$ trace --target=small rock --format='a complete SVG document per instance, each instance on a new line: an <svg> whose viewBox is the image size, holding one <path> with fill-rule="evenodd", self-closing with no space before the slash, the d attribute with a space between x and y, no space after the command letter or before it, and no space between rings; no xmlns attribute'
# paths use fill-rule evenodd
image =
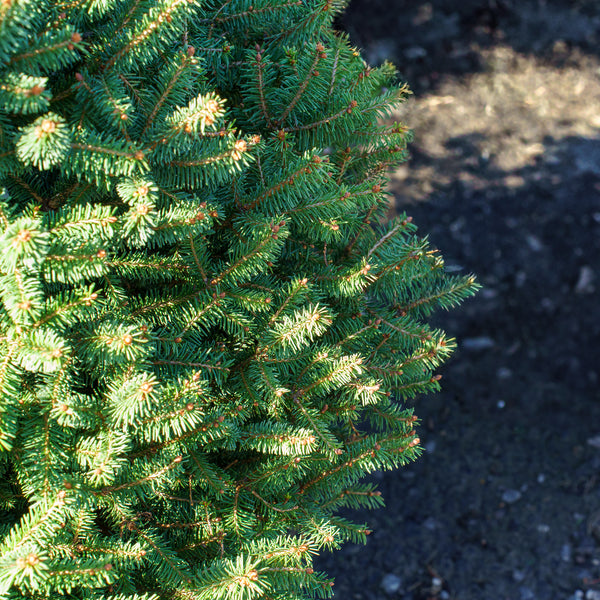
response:
<svg viewBox="0 0 600 600"><path fill-rule="evenodd" d="M459 218L452 222L449 226L451 233L456 235L457 234L461 232L465 228L466 224L466 219L463 217L459 217Z"/></svg>
<svg viewBox="0 0 600 600"><path fill-rule="evenodd" d="M435 451L436 447L436 441L434 440L428 440L430 441L426 442L424 446L426 451L429 453L433 453Z"/></svg>
<svg viewBox="0 0 600 600"><path fill-rule="evenodd" d="M381 39L374 42L367 48L366 53L367 62L370 64L380 64L388 60L392 60L396 52L396 45L394 39Z"/></svg>
<svg viewBox="0 0 600 600"><path fill-rule="evenodd" d="M585 598L587 600L600 600L600 591L589 589L586 591Z"/></svg>
<svg viewBox="0 0 600 600"><path fill-rule="evenodd" d="M402 584L402 579L395 574L391 573L385 575L381 581L380 586L387 595L393 595L397 593L401 588Z"/></svg>
<svg viewBox="0 0 600 600"><path fill-rule="evenodd" d="M595 448L600 448L600 434L599 434L587 439L587 444Z"/></svg>
<svg viewBox="0 0 600 600"><path fill-rule="evenodd" d="M481 290L480 295L485 299L492 299L497 298L499 294L497 290L492 288L483 288L485 289Z"/></svg>
<svg viewBox="0 0 600 600"><path fill-rule="evenodd" d="M542 523L537 526L537 531L540 533L545 534L550 532L550 526Z"/></svg>
<svg viewBox="0 0 600 600"><path fill-rule="evenodd" d="M522 495L520 491L515 489L509 489L504 491L502 495L502 499L505 503L510 504L514 503L521 499Z"/></svg>
<svg viewBox="0 0 600 600"><path fill-rule="evenodd" d="M502 399L497 401L497 407L498 409L502 409L505 408L506 404L504 400L503 401Z"/></svg>
<svg viewBox="0 0 600 600"><path fill-rule="evenodd" d="M497 378L503 380L509 379L512 377L513 373L511 369L505 367L501 367L497 369L496 374Z"/></svg>
<svg viewBox="0 0 600 600"><path fill-rule="evenodd" d="M584 592L581 590L576 590L569 600L584 600Z"/></svg>
<svg viewBox="0 0 600 600"><path fill-rule="evenodd" d="M431 593L435 595L438 594L441 589L443 584L443 580L441 578L437 577L432 577L432 582Z"/></svg>
<svg viewBox="0 0 600 600"><path fill-rule="evenodd" d="M568 52L569 48L567 44L564 40L559 39L555 41L552 47L552 53L563 54L567 52Z"/></svg>
<svg viewBox="0 0 600 600"><path fill-rule="evenodd" d="M450 598L450 594L446 590L442 590L439 595L440 600L449 600Z"/></svg>
<svg viewBox="0 0 600 600"><path fill-rule="evenodd" d="M556 304L551 298L545 297L543 298L542 298L540 303L543 309L549 312L550 312L554 311L556 307Z"/></svg>
<svg viewBox="0 0 600 600"><path fill-rule="evenodd" d="M531 250L535 252L539 252L543 250L544 246L541 240L536 236L532 234L526 234L526 241Z"/></svg>
<svg viewBox="0 0 600 600"><path fill-rule="evenodd" d="M521 600L535 600L535 593L529 588L524 586L520 586L522 587L519 587L519 592Z"/></svg>
<svg viewBox="0 0 600 600"><path fill-rule="evenodd" d="M522 187L526 185L526 181L524 177L516 175L509 175L504 178L504 185L509 188L518 188Z"/></svg>
<svg viewBox="0 0 600 600"><path fill-rule="evenodd" d="M423 527L429 531L434 531L438 529L439 525L438 521L433 517L429 517L423 521Z"/></svg>
<svg viewBox="0 0 600 600"><path fill-rule="evenodd" d="M447 273L452 273L459 272L464 270L464 267L460 265L454 264L444 265L444 271Z"/></svg>
<svg viewBox="0 0 600 600"><path fill-rule="evenodd" d="M596 578L595 577L594 573L590 570L586 569L581 569L579 570L578 570L576 575L578 580L583 582L584 581L590 581Z"/></svg>
<svg viewBox="0 0 600 600"><path fill-rule="evenodd" d="M527 276L526 272L521 270L516 273L515 278L515 286L519 288L523 287L525 284L527 280Z"/></svg>
<svg viewBox="0 0 600 600"><path fill-rule="evenodd" d="M593 284L595 278L595 274L592 268L586 265L581 267L579 274L578 280L575 286L575 293L580 294L590 294L594 292L595 288Z"/></svg>
<svg viewBox="0 0 600 600"><path fill-rule="evenodd" d="M574 147L575 167L581 173L590 173L597 176L600 175L600 142L596 139L583 139Z"/></svg>
<svg viewBox="0 0 600 600"><path fill-rule="evenodd" d="M540 473L537 477L537 481L539 484L543 484L544 483L546 479L546 475L544 473Z"/></svg>
<svg viewBox="0 0 600 600"><path fill-rule="evenodd" d="M428 2L419 7L416 15L413 17L412 21L413 25L418 26L424 25L432 19L434 11L431 3Z"/></svg>
<svg viewBox="0 0 600 600"><path fill-rule="evenodd" d="M525 579L526 575L525 571L517 569L515 569L512 574L514 581L519 582L521 582Z"/></svg>
<svg viewBox="0 0 600 600"><path fill-rule="evenodd" d="M570 544L564 544L561 548L560 554L562 562L570 562L572 557L572 548Z"/></svg>
<svg viewBox="0 0 600 600"><path fill-rule="evenodd" d="M480 336L482 337L464 338L461 345L466 351L478 351L485 350L491 348L495 346L494 340L489 337L485 336Z"/></svg>
<svg viewBox="0 0 600 600"><path fill-rule="evenodd" d="M419 46L412 46L404 49L404 55L408 60L413 60L425 57L427 55L427 51L423 47Z"/></svg>

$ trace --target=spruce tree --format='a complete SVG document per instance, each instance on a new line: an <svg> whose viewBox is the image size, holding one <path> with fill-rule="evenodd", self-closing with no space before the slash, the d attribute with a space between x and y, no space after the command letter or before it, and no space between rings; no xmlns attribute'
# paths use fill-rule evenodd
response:
<svg viewBox="0 0 600 600"><path fill-rule="evenodd" d="M406 127L385 120L407 93L390 64L371 69L332 23L346 3L340 0L2 0L0 10L0 598L151 600L161 598L188 600L296 600L331 596L333 584L326 574L313 571L312 556L350 540L362 540L369 530L336 515L342 507L377 507L384 502L373 485L360 483L365 474L402 465L419 454L414 415L402 402L440 387L434 370L450 353L455 342L425 323L434 308L454 306L477 289L473 277L448 276L439 253L431 249L405 214L387 221L386 171L406 157Z"/></svg>

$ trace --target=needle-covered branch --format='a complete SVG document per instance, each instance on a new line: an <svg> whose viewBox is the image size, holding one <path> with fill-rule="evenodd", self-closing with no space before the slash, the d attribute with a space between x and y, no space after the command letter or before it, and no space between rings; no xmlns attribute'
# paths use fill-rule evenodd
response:
<svg viewBox="0 0 600 600"><path fill-rule="evenodd" d="M388 220L387 169L405 158L410 133L403 124L387 122L409 91L389 64L373 69L332 25L346 0L99 0L89 1L13 0L0 3L0 508L0 595L4 598L150 600L307 600L331 597L333 581L313 569L313 555L349 540L364 541L369 528L336 515L340 508L376 508L384 502L376 487L360 482L367 473L396 468L419 456L417 419L405 400L440 388L436 370L454 349L454 341L425 321L434 309L454 307L478 288L472 277L448 277L441 259L405 213Z"/></svg>

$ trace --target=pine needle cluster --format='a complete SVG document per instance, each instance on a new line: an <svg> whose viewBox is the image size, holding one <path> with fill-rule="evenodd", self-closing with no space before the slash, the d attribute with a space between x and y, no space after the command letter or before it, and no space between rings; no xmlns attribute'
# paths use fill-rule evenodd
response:
<svg viewBox="0 0 600 600"><path fill-rule="evenodd" d="M220 600L295 600L330 597L333 581L312 568L313 555L349 540L363 540L369 530L336 515L341 507L376 507L383 503L378 491L361 480L366 473L399 467L419 454L414 415L402 402L440 387L434 370L450 353L455 342L425 323L432 310L454 306L477 289L472 277L449 277L440 256L428 246L406 214L387 220L386 171L405 158L409 133L403 125L385 121L408 92L389 65L371 69L332 22L345 6L344 0L3 0L0 5L0 597L5 599Z"/></svg>

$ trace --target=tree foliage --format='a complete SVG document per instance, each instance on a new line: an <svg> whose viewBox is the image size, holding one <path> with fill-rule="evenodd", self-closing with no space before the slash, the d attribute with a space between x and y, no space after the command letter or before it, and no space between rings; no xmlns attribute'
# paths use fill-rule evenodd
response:
<svg viewBox="0 0 600 600"><path fill-rule="evenodd" d="M0 598L145 600L296 600L331 596L331 580L312 568L312 557L321 550L365 538L367 527L336 516L341 507L377 507L383 502L375 488L360 482L366 473L400 466L420 453L412 413L402 401L440 387L434 370L450 353L455 343L423 320L435 309L453 307L477 289L472 277L448 277L442 261L405 214L387 221L386 169L405 158L409 134L402 124L383 124L409 91L397 83L392 65L371 69L331 22L346 4L340 0L7 0L0 7Z"/></svg>

